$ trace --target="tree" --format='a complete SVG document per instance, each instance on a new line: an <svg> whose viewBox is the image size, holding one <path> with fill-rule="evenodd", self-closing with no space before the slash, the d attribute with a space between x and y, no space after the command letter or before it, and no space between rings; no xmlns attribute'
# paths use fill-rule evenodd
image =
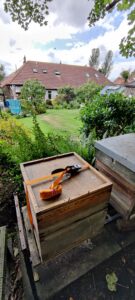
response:
<svg viewBox="0 0 135 300"><path fill-rule="evenodd" d="M28 29L30 23L33 21L36 23L40 24L40 26L45 25L47 25L46 16L47 15L49 14L48 10L48 6L47 4L53 0L33 1L35 0L18 0L20 1L12 0L4 0L4 10L7 12L9 12L12 18L12 21L17 21L21 26L23 28L26 30Z"/></svg>
<svg viewBox="0 0 135 300"><path fill-rule="evenodd" d="M96 21L97 21L102 18L104 18L106 14L110 12L115 8L120 11L124 11L128 10L128 20L130 25L132 25L132 27L129 31L127 37L123 37L119 46L120 48L120 52L123 56L127 57L131 56L135 56L135 38L134 34L135 30L135 13L134 0L95 0L93 9L91 11L88 18L90 26L95 25Z"/></svg>
<svg viewBox="0 0 135 300"><path fill-rule="evenodd" d="M93 50L92 48L92 53L90 59L89 60L89 64L90 66L95 68L96 70L98 68L99 64L99 60L100 52L99 48L94 48Z"/></svg>
<svg viewBox="0 0 135 300"><path fill-rule="evenodd" d="M121 77L124 79L125 83L126 83L130 76L130 72L127 70L125 70L121 72Z"/></svg>
<svg viewBox="0 0 135 300"><path fill-rule="evenodd" d="M45 89L43 85L37 80L27 80L24 84L21 90L21 94L20 96L22 107L25 113L29 113L36 114L43 113L46 111L45 104Z"/></svg>
<svg viewBox="0 0 135 300"><path fill-rule="evenodd" d="M112 68L112 66L113 62L112 64L113 52L110 50L109 50L106 55L105 58L105 59L100 69L98 70L102 73L106 76L107 76L109 75Z"/></svg>
<svg viewBox="0 0 135 300"><path fill-rule="evenodd" d="M84 103L91 103L95 97L96 96L99 94L102 88L103 87L98 85L94 82L89 82L77 88L76 89L76 101L81 104Z"/></svg>
<svg viewBox="0 0 135 300"><path fill-rule="evenodd" d="M0 81L2 81L4 79L5 75L4 67L1 63L0 66Z"/></svg>
<svg viewBox="0 0 135 300"><path fill-rule="evenodd" d="M104 95L97 95L91 103L86 103L86 105L82 108L81 113L81 118L83 125L82 129L85 136L88 137L90 133L94 130L98 139L102 139L105 136L113 136L125 133L132 132L135 130L135 97L126 97L120 93L111 93L109 96L107 93Z"/></svg>
<svg viewBox="0 0 135 300"><path fill-rule="evenodd" d="M60 95L60 97L62 101L63 103L63 101L67 103L69 103L74 100L75 97L74 88L73 88L69 86L66 86L61 88L58 90L58 99Z"/></svg>

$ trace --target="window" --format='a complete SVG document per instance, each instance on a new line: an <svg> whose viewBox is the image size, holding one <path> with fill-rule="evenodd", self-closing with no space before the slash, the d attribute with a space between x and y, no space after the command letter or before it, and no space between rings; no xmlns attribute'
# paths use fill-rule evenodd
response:
<svg viewBox="0 0 135 300"><path fill-rule="evenodd" d="M43 73L45 73L46 75L47 71L46 69L45 69L43 69Z"/></svg>
<svg viewBox="0 0 135 300"><path fill-rule="evenodd" d="M61 75L59 71L55 71L55 75Z"/></svg>
<svg viewBox="0 0 135 300"><path fill-rule="evenodd" d="M33 68L33 73L38 73L37 69L35 68Z"/></svg>
<svg viewBox="0 0 135 300"><path fill-rule="evenodd" d="M48 99L51 100L52 98L52 91L48 90Z"/></svg>

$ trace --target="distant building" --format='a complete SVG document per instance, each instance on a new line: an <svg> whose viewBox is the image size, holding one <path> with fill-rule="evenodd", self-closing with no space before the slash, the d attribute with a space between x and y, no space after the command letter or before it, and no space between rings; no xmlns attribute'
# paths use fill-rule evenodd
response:
<svg viewBox="0 0 135 300"><path fill-rule="evenodd" d="M78 87L88 82L94 82L98 84L103 86L112 84L104 75L93 68L89 66L82 66L62 64L43 62L29 61L25 62L24 60L24 64L17 70L11 74L2 81L1 80L0 86L3 90L6 98L10 98L17 99L20 94L21 88L25 82L29 79L36 79L40 81L44 86L46 90L45 99L52 99L56 97L58 89L65 86Z"/></svg>
<svg viewBox="0 0 135 300"><path fill-rule="evenodd" d="M124 85L124 86L128 84L130 84L134 82L135 82L135 71L130 74L132 75L129 75L129 77L125 83L124 77L123 79L121 76L120 76L114 80L114 84L117 85Z"/></svg>
<svg viewBox="0 0 135 300"><path fill-rule="evenodd" d="M105 93L109 94L114 93L121 93L126 96L128 97L132 97L133 95L135 98L135 81L133 81L124 85L108 85L104 87L101 91L101 95L104 95Z"/></svg>

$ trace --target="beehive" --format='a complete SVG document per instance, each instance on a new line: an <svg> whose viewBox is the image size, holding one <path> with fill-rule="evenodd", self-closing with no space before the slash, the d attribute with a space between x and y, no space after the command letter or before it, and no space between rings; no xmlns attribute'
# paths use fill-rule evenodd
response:
<svg viewBox="0 0 135 300"><path fill-rule="evenodd" d="M135 134L134 133L130 134L127 134L113 137L104 139L96 142L95 146L96 150L96 167L112 181L113 185L112 191L110 199L110 202L118 212L122 215L124 219L128 219L134 212L135 208Z"/></svg>
<svg viewBox="0 0 135 300"><path fill-rule="evenodd" d="M44 201L40 199L40 190L50 186L50 181L44 181L27 186L31 211L34 225L34 232L40 256L42 260L47 260L75 246L85 239L90 238L99 233L102 228L103 228L106 214L106 209L109 199L112 185L111 182L91 166L89 165L88 169L67 180L62 183L62 194L54 200ZM54 169L61 168L71 165L78 164L83 168L86 163L82 158L75 153L68 153L61 155L52 157L29 162L21 164L21 169L24 181L25 189L26 187L26 182L44 176L49 175Z"/></svg>

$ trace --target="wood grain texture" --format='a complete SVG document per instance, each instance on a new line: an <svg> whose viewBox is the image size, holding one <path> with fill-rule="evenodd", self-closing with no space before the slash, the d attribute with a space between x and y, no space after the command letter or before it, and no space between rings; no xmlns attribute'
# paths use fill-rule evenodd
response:
<svg viewBox="0 0 135 300"><path fill-rule="evenodd" d="M119 175L113 170L102 162L97 159L96 160L96 166L98 169L99 170L111 180L113 184L110 200L111 205L126 219L128 219L129 218L131 213L135 206L135 185L127 180L127 178L122 177L121 174Z"/></svg>
<svg viewBox="0 0 135 300"><path fill-rule="evenodd" d="M110 194L110 190L108 191L100 192L98 195L94 195L90 196L90 195L86 198L82 198L75 201L64 206L62 206L54 210L48 211L45 215L44 213L41 215L37 216L37 220L39 229L42 228L40 229L47 227L63 220L65 220L70 217L77 215L82 212L87 212L87 210L91 211L91 213L94 207L96 212L97 211L100 210L100 206L101 204L106 205L109 201Z"/></svg>
<svg viewBox="0 0 135 300"><path fill-rule="evenodd" d="M134 185L135 187L135 173L127 168L127 167L124 166L117 161L113 159L101 151L97 149L96 150L96 155L95 153L96 158L107 166L112 170L125 179L130 183Z"/></svg>
<svg viewBox="0 0 135 300"><path fill-rule="evenodd" d="M39 253L37 249L37 246L33 231L33 229L30 223L27 212L27 208L25 205L22 209L24 222L26 231L27 233L27 237L30 253L33 267L34 267L40 264L41 262L39 255Z"/></svg>
<svg viewBox="0 0 135 300"><path fill-rule="evenodd" d="M4 226L2 227L0 227L0 300L1 300L5 299L3 298L4 294L3 296L4 290L4 286L5 270L5 263L6 247L6 227Z"/></svg>
<svg viewBox="0 0 135 300"><path fill-rule="evenodd" d="M89 216L91 216L96 213L106 209L107 211L107 203L105 202L95 206L91 207L86 210L82 210L71 216L67 218L65 218L61 221L57 222L56 220L52 225L48 225L47 223L46 227L44 222L39 222L38 225L40 237L42 236L46 236L53 232L55 232L60 229L67 227L75 222L79 220L81 220Z"/></svg>
<svg viewBox="0 0 135 300"><path fill-rule="evenodd" d="M64 238L64 232L71 228L72 235L71 240L68 236L67 243L71 242L71 245L64 244L64 239L61 250L59 247L58 252L63 251L67 248L72 246L72 244L77 243L87 237L87 231L83 237L83 233L86 222L88 226L88 221L94 214L97 219L97 215L106 211L105 209L109 200L112 184L108 179L91 166L89 164L89 168L79 173L71 179L67 180L62 183L62 193L56 200L42 201L40 198L40 189L48 188L51 182L43 180L43 181L36 183L28 184L27 187L34 227L33 229L41 261L42 260L45 249L48 249L47 240L49 244L54 242L49 242L53 235L55 239L55 234L58 233L63 234L63 240ZM21 169L25 184L29 180L33 180L50 174L55 169L60 168L64 168L69 165L78 164L83 167L87 164L80 156L75 153L69 153L57 156L25 163L21 164ZM99 222L102 228L104 224L104 218ZM96 233L98 230L98 225L94 224L95 230ZM93 236L93 229L88 230L88 237L91 231ZM82 237L79 235L82 229ZM48 253L45 258L49 257ZM50 253L50 257L54 254ZM73 238L75 235L75 241ZM51 249L46 251L52 251ZM98 223L98 218L96 222Z"/></svg>
<svg viewBox="0 0 135 300"><path fill-rule="evenodd" d="M43 260L47 260L52 258L63 253L68 250L71 249L82 242L83 241L89 238L91 238L98 234L103 228L106 213L105 211L101 211L101 212L95 214L91 216L85 218L74 223L63 229L57 231L51 234L44 239L41 238L41 242L42 254Z"/></svg>

